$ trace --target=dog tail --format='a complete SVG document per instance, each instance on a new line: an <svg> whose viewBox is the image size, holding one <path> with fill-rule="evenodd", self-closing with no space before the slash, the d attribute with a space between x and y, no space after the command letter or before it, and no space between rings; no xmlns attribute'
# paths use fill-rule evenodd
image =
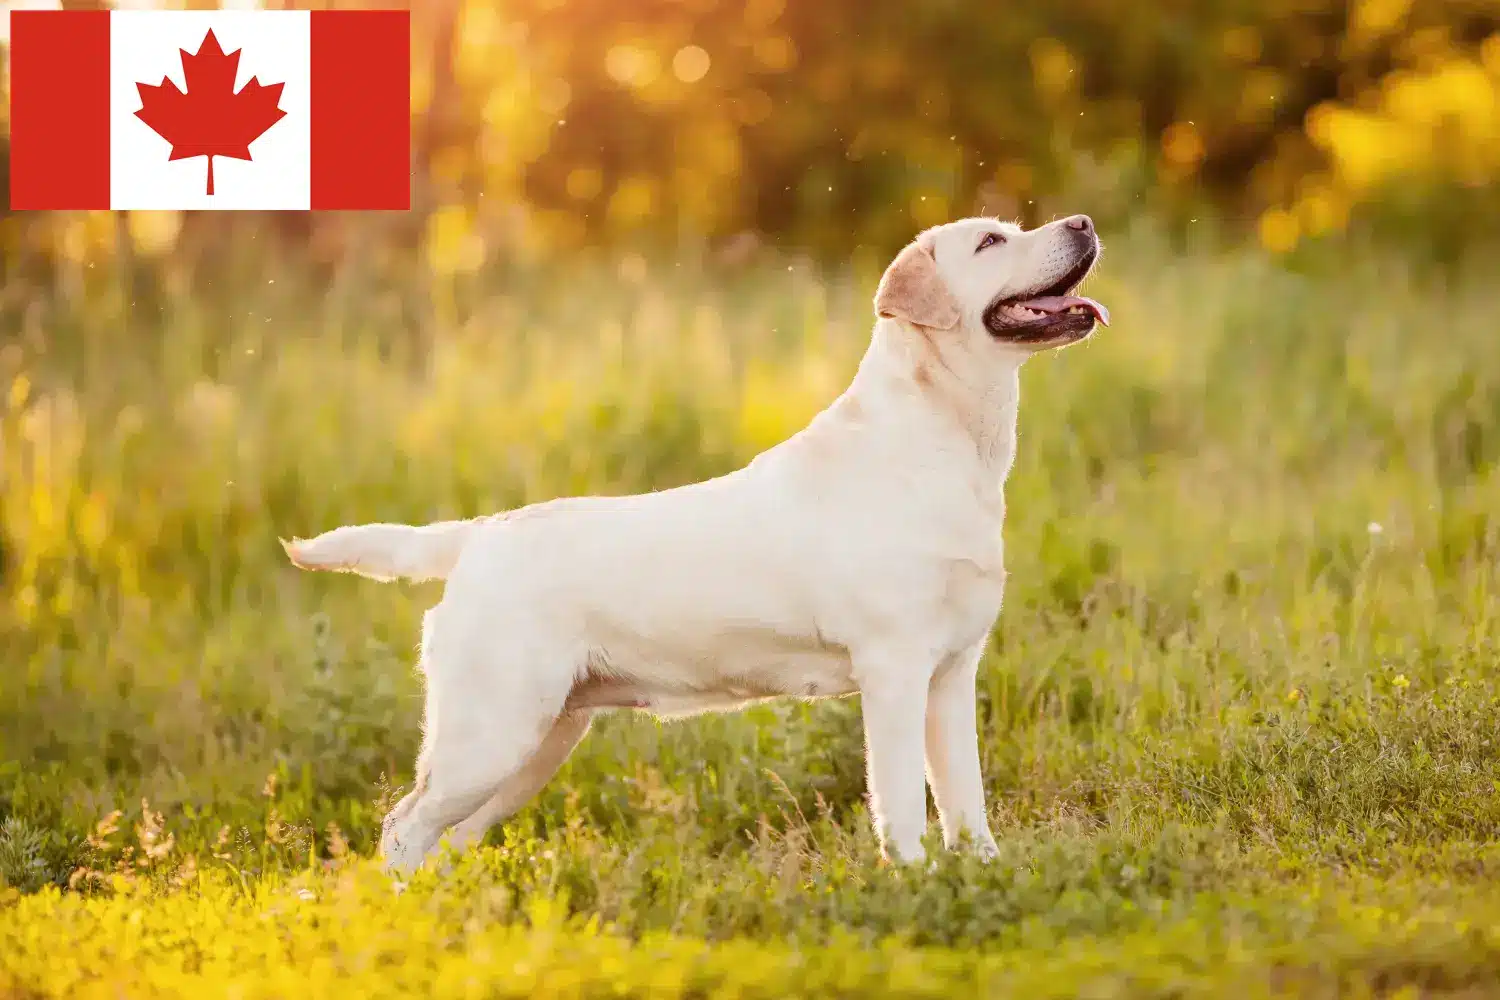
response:
<svg viewBox="0 0 1500 1000"><path fill-rule="evenodd" d="M310 539L280 540L292 564L302 569L353 573L381 581L404 579L415 581L446 579L471 533L481 523L482 519L439 522L421 526L380 523L340 527Z"/></svg>

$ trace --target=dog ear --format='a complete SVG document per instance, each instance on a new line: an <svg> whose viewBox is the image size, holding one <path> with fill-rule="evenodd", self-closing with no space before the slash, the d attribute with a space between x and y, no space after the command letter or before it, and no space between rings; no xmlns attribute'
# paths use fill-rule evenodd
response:
<svg viewBox="0 0 1500 1000"><path fill-rule="evenodd" d="M896 256L883 275L874 298L875 311L880 318L898 318L916 325L947 330L958 324L961 314L958 304L939 274L933 255L915 242L908 245Z"/></svg>

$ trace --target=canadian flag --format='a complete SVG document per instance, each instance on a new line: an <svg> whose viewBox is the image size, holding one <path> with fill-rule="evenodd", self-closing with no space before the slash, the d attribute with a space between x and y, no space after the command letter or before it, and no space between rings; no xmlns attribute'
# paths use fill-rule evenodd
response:
<svg viewBox="0 0 1500 1000"><path fill-rule="evenodd" d="M405 10L29 11L10 13L10 179L12 209L257 209L261 210L404 209L410 208L410 16Z"/></svg>

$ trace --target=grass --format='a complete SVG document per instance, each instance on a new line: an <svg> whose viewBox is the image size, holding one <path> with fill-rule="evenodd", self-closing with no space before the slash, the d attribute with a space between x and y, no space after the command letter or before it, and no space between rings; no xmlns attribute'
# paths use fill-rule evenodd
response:
<svg viewBox="0 0 1500 1000"><path fill-rule="evenodd" d="M367 519L431 521L564 494L661 488L727 470L794 430L845 385L867 337L872 274L819 276L783 262L727 277L630 266L511 276L440 300L437 317L413 334L392 291L354 286L317 294L274 264L245 263L236 281L206 289L169 270L149 297L95 271L21 299L0 368L0 996L560 995L1479 996L1500 992L1500 519L1500 357L1492 256L1463 276L1426 276L1401 256L1351 242L1278 263L1252 251L1172 247L1146 224L1116 236L1090 292L1110 304L1117 324L1086 346L1035 361L1024 374L1020 456L1008 490L1009 595L979 680L983 764L1002 858L990 865L944 855L931 873L880 867L866 817L857 701L774 707L680 723L606 717L540 798L444 875L422 874L398 895L371 860L380 815L410 774L421 705L412 652L433 589L296 573L275 538Z"/></svg>

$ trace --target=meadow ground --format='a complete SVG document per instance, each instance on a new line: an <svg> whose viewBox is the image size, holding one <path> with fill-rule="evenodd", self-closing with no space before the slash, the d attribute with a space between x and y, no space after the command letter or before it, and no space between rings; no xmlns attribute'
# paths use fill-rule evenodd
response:
<svg viewBox="0 0 1500 1000"><path fill-rule="evenodd" d="M376 292L311 294L288 275L259 271L239 289L169 287L147 306L94 273L33 307L0 359L0 997L185 996L1479 996L1500 994L1500 350L1493 257L1446 277L1354 241L1280 264L1256 252L1178 247L1147 226L1114 237L1092 289L1117 320L1090 343L1028 365L1006 528L1011 589L979 680L983 763L1002 857L988 865L949 856L921 874L878 866L865 812L857 701L779 706L667 725L627 716L606 717L540 798L445 875L421 874L399 895L371 861L380 814L409 776L419 731L417 624L435 589L296 573L275 540L361 519L432 521L564 494L661 488L727 470L794 430L845 385L868 335L873 274L820 276L783 262L725 278L638 266L499 280L472 315L409 328Z"/></svg>

